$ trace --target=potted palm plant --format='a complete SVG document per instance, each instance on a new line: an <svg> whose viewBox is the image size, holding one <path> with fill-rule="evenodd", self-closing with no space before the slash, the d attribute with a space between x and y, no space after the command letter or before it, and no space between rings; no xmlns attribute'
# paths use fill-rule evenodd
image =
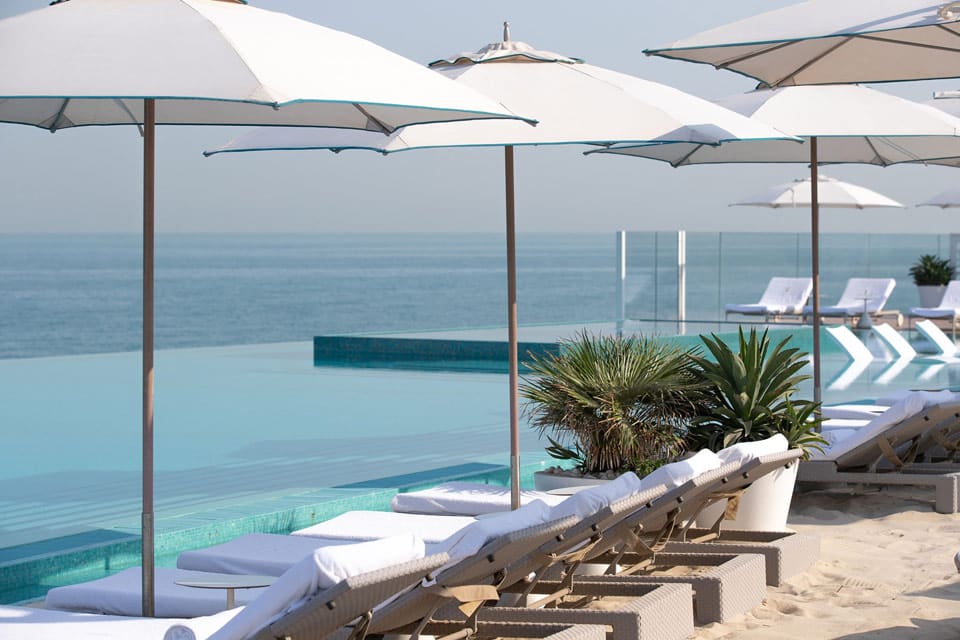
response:
<svg viewBox="0 0 960 640"><path fill-rule="evenodd" d="M760 335L753 327L746 336L740 327L736 349L730 346L715 335L700 337L712 357L691 356L706 387L711 410L695 418L686 438L689 448L707 447L715 451L739 442L763 440L779 433L785 436L791 448L801 448L805 457L826 443L819 431L818 403L793 398L800 383L810 377L800 373L806 363L806 354L795 348L788 348L789 337L772 347L766 330ZM783 530L796 478L797 464L768 475L754 483L741 498L734 527L744 529Z"/></svg>
<svg viewBox="0 0 960 640"><path fill-rule="evenodd" d="M683 435L693 417L702 412L703 382L696 372L690 351L658 340L640 336L595 336L584 330L573 338L562 342L559 353L541 357L532 355L526 365L531 373L521 382L520 393L526 401L524 410L532 426L547 436L550 445L546 451L553 457L573 464L573 469L565 472L556 468L536 474L537 489L549 489L577 482L571 476L593 484L628 470L643 475L683 452Z"/></svg>
<svg viewBox="0 0 960 640"><path fill-rule="evenodd" d="M947 284L954 278L955 270L948 259L944 259L932 254L924 254L910 267L909 272L918 288L921 307L935 307L940 304Z"/></svg>

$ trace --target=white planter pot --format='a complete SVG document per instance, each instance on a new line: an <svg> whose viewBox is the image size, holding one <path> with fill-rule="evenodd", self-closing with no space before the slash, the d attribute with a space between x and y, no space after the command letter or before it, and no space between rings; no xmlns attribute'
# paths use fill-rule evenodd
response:
<svg viewBox="0 0 960 640"><path fill-rule="evenodd" d="M725 520L721 526L730 529L768 531L785 531L799 464L795 463L788 467L779 469L766 475L755 482L741 495L736 517L732 520ZM727 506L724 500L703 510L697 519L697 526L704 527L709 526L719 518Z"/></svg>
<svg viewBox="0 0 960 640"><path fill-rule="evenodd" d="M534 473L535 490L548 491L573 487L583 487L601 484L608 482L608 480L596 478L573 476L548 472L549 471L539 471Z"/></svg>
<svg viewBox="0 0 960 640"><path fill-rule="evenodd" d="M942 300L946 287L943 285L926 285L918 286L918 290L920 302L920 306L926 308L939 306Z"/></svg>

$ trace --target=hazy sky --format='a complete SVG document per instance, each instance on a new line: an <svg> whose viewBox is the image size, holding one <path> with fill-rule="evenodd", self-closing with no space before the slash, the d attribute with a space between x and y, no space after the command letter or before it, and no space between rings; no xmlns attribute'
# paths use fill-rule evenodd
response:
<svg viewBox="0 0 960 640"><path fill-rule="evenodd" d="M158 130L157 225L161 232L503 231L502 152L498 149L425 150L386 157L359 151L336 155L325 151L247 153L203 158L200 151L220 145L240 132L239 128L165 127ZM310 0L250 0L253 6L279 11L365 37L414 60L424 63L456 52L474 50L501 38L501 22L510 20L513 39L586 60L590 63L672 85L705 98L717 98L752 89L752 80L701 65L644 57L640 51L743 17L788 4L792 0L664 0L571 2L567 0L493 0L467 5L432 0L341 2ZM727 207L727 203L771 185L807 174L805 165L745 165L672 168L662 163L625 157L581 156L582 146L517 149L518 230L522 231L611 232L617 229L654 230L807 230L807 212ZM0 232L139 231L141 199L141 141L135 127L87 128L50 133L28 127L0 124ZM940 167L848 167L829 168L824 173L870 187L911 205L952 186L960 170ZM905 212L824 210L824 231L960 232L956 212L913 207ZM881 87L908 98L927 99L935 89L960 89L960 81L889 84ZM47 0L4 0L0 5L0 18L47 6Z"/></svg>

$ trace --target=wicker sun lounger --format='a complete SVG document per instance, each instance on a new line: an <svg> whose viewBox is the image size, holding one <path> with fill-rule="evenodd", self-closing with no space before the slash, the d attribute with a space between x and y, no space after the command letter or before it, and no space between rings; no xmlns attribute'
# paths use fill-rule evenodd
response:
<svg viewBox="0 0 960 640"><path fill-rule="evenodd" d="M932 487L935 492L935 509L941 513L956 513L960 508L960 467L950 463L918 463L918 457L932 453L939 444L949 444L949 436L960 428L960 402L948 402L925 407L901 420L886 424L880 422L882 415L830 450L823 457L801 462L797 482L805 484L835 484Z"/></svg>
<svg viewBox="0 0 960 640"><path fill-rule="evenodd" d="M676 488L652 499L639 495L612 505L593 521L582 523L564 539L541 549L542 556L553 559L531 579L515 584L511 589L527 595L545 595L539 606L560 596L624 595L657 584L689 584L693 587L695 619L698 624L727 620L759 605L765 596L767 565L775 565L769 572L778 579L786 573L801 570L816 559L817 539L800 541L795 534L780 533L779 537L791 541L771 545L768 534L729 542L714 531L704 532L703 539L717 539L706 553L693 546L664 554L666 543L683 529L681 521L712 500L724 498L744 488L763 474L796 460L798 452L789 452L724 467L698 476ZM609 575L590 577L577 574L581 564L606 563ZM537 558L527 558L527 563L511 567L512 574L521 575L536 571ZM684 575L664 575L660 570L682 566L697 569ZM588 535L587 526L595 533L589 546L582 540ZM497 610L489 615L502 615Z"/></svg>
<svg viewBox="0 0 960 640"><path fill-rule="evenodd" d="M574 525L575 518L567 518L505 535L487 544L475 554L461 560L438 573L433 584L421 584L376 611L366 630L373 634L397 633L428 634L442 637L461 638L466 634L513 636L526 625L602 624L610 628L609 638L616 640L632 640L636 638L653 638L652 631L656 631L658 640L677 640L688 637L694 631L689 586L658 585L624 594L633 599L613 610L595 611L573 608L554 608L531 611L515 607L486 606L499 600L501 593L516 576L507 568L536 553L537 549L561 542ZM665 620L672 620L672 625L662 626Z"/></svg>
<svg viewBox="0 0 960 640"><path fill-rule="evenodd" d="M39 637L60 637L78 640L183 637L207 638L212 633L234 627L232 636L252 640L274 640L281 637L293 640L314 640L326 637L354 621L368 619L376 606L420 581L449 560L445 555L435 555L348 577L301 600L280 598L267 609L255 610L255 605L194 619L146 618L102 615L17 607L0 607L0 635L6 640L34 640ZM287 593L287 585L280 585L273 591Z"/></svg>

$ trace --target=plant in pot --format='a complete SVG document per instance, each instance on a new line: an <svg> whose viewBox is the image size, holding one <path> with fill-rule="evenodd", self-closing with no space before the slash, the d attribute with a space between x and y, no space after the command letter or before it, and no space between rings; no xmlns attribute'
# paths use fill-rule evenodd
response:
<svg viewBox="0 0 960 640"><path fill-rule="evenodd" d="M954 278L955 270L948 259L944 259L932 254L924 254L908 270L918 288L921 307L935 307L940 304L947 284Z"/></svg>
<svg viewBox="0 0 960 640"><path fill-rule="evenodd" d="M800 383L810 377L800 373L806 364L806 354L796 348L788 347L789 337L772 347L767 331L759 334L752 328L747 336L740 327L736 349L715 336L700 336L712 357L691 356L707 389L710 409L694 419L686 439L688 448L709 448L716 451L739 442L763 440L779 433L785 436L791 448L802 448L805 458L827 443L819 432L818 404L807 400L793 399ZM794 465L758 480L742 497L734 527L744 529L783 530L785 523L798 467ZM719 511L705 514L705 519L719 517Z"/></svg>
<svg viewBox="0 0 960 640"><path fill-rule="evenodd" d="M559 353L541 357L532 355L526 365L532 373L523 379L519 392L526 401L524 411L532 426L546 436L550 444L546 451L553 457L574 465L570 470L554 468L536 475L537 488L549 488L578 483L565 478L572 476L581 478L583 483L595 483L600 479L608 479L628 470L642 476L683 452L683 436L693 417L701 413L704 384L696 372L690 351L662 341L640 336L595 336L584 330L571 339L561 342Z"/></svg>

